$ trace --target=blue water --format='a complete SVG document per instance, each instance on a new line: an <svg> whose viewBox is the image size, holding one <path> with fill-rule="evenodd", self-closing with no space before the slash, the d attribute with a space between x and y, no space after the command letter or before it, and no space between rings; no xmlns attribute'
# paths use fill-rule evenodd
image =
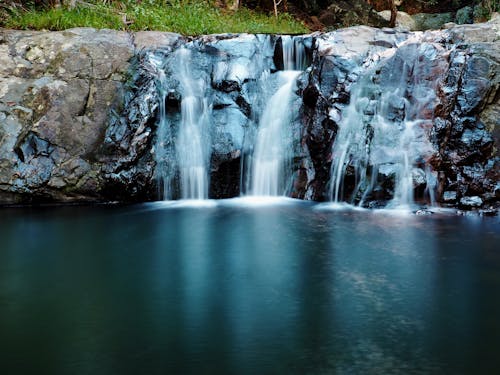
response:
<svg viewBox="0 0 500 375"><path fill-rule="evenodd" d="M180 203L157 203L123 207L2 208L0 212L0 374L494 374L500 367L500 227L498 218L461 217L446 215L416 216L367 211L331 210L326 206L282 200L257 204L240 199L198 206Z"/></svg>

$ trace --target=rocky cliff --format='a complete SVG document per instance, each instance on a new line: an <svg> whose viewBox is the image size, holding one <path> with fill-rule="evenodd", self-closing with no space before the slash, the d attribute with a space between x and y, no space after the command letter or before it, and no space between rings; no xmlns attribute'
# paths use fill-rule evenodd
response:
<svg viewBox="0 0 500 375"><path fill-rule="evenodd" d="M157 166L158 132L161 93L158 89L158 76L150 63L152 57L164 61L162 69L175 72L168 57L182 45L196 50L195 66L205 73L198 73L210 82L214 120L211 132L210 168L212 197L228 197L240 194L242 162L249 136L254 129L256 108L261 104L255 91L256 71L251 69L257 62L271 72L282 69L280 37L240 35L205 36L194 40L167 33L144 32L132 34L107 30L74 29L61 32L31 32L0 30L0 201L5 204L20 203L88 201L140 201L157 199L159 186ZM406 74L406 90L400 95L406 104L424 97L412 90L432 87L432 97L422 109L422 131L430 145L420 157L422 165L416 165L413 178L416 191L429 183L424 177L434 176L437 201L458 207L492 209L497 208L500 191L498 175L499 89L499 19L486 24L458 26L448 30L419 33L396 32L392 30L357 27L300 38L312 64L299 78L296 91L298 114L291 127L295 136L291 195L302 199L331 200L332 148L359 81L369 78L371 101L358 111L367 118L374 115L372 110L383 92L394 89L390 76ZM394 193L391 171L380 172L377 165L377 181L369 200L389 199ZM172 124L180 113L178 83L172 74L164 100ZM409 106L401 101L383 112L395 127L408 117ZM262 51L263 37L270 41L271 49ZM432 174L422 175L424 164L431 166ZM226 69L221 73L214 70L222 62ZM421 61L418 70L407 61Z"/></svg>
<svg viewBox="0 0 500 375"><path fill-rule="evenodd" d="M128 195L115 196L114 187L115 174L124 163L131 162L136 153L144 153L145 145L141 143L142 131L152 131L141 129L130 135L129 141L124 152L108 153L104 145L106 131L114 115L122 111L135 56L143 49L173 44L180 36L168 34L144 33L130 34L123 32L83 28L57 32L32 32L0 30L0 203L67 202L147 199L147 193L134 187ZM142 183L139 177L130 175L131 186ZM136 174L143 176L154 166L150 165Z"/></svg>
<svg viewBox="0 0 500 375"><path fill-rule="evenodd" d="M385 93L398 89L398 96L390 99L382 114L389 125L384 131L388 132L406 119L411 108L422 107L412 120L421 119L422 137L431 141L431 147L413 156L423 164L431 165L437 179L436 198L439 202L465 208L478 207L497 207L499 194L498 143L500 117L499 112L499 19L490 23L457 27L443 31L431 31L423 33L396 33L392 31L358 27L318 36L311 72L304 85L303 93L306 128L305 138L314 166L315 177L307 184L310 195L316 200L329 199L328 184L331 178L332 145L345 115L345 110L352 102L351 91L362 78L370 81L370 88L364 98L368 100L356 109L361 116L368 117L368 123L373 122L374 113L380 114L381 100ZM372 199L387 199L395 191L386 177L374 176L380 180ZM427 183L414 176L414 188ZM354 176L354 164L346 167L346 173ZM424 175L423 171L413 170L414 175ZM374 131L369 124L365 130Z"/></svg>

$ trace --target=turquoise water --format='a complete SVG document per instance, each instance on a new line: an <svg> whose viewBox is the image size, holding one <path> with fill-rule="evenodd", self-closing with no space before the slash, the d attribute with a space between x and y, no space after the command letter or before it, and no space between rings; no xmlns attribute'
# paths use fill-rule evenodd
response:
<svg viewBox="0 0 500 375"><path fill-rule="evenodd" d="M254 204L242 199L201 205L158 203L121 207L2 208L0 214L0 374L10 374L472 374L491 374L500 368L500 230L498 218L461 217L445 215L418 216L366 211L332 210L327 206L288 201Z"/></svg>

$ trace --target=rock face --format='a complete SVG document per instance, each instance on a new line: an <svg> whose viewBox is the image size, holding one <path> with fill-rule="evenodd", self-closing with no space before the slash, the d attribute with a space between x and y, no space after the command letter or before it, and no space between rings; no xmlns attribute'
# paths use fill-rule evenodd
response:
<svg viewBox="0 0 500 375"><path fill-rule="evenodd" d="M380 30L363 27L352 28L318 36L310 78L303 91L306 133L305 137L314 167L314 179L309 181L306 195L316 200L332 199L329 189L333 142L349 106L353 88L364 77L374 83L369 102L362 114L373 117L374 113L371 107L380 108L380 93L390 92L394 88L393 82L404 75L406 88L401 95L404 100L400 105L388 106L383 114L389 126L397 126L398 122L407 117L409 108L404 107L418 96L418 82L437 82L423 86L430 93L422 97L432 98L421 108L419 116L426 136L431 142L433 148L425 147L413 162L432 166L434 177L438 179L436 199L441 202L467 207L490 206L498 207L499 187L498 150L499 108L499 90L498 55L499 25L498 19L486 24L456 27L443 32L409 33L396 33L391 30ZM395 194L388 178L380 178L374 189L384 200ZM415 177L423 173L414 170L413 184L415 188L420 184ZM426 61L423 65L417 71L415 61ZM354 161L347 165L347 173L355 167ZM371 138L367 137L367 144L371 144Z"/></svg>
<svg viewBox="0 0 500 375"><path fill-rule="evenodd" d="M245 165L252 150L260 112L269 98L262 95L262 73L270 74L283 69L283 39L277 36L231 35L207 36L190 39L167 33L144 32L132 34L107 30L74 29L61 32L0 31L0 202L4 204L83 201L153 201L165 187L163 180L166 172L174 186L177 178L175 148L183 91L179 81L177 51L182 48L190 50L194 57L190 67L193 77L209 83L205 90L210 109L208 164L210 175L210 198L238 196L246 185ZM378 128L369 125L375 119L396 135L402 124L413 118L418 120L419 151L411 154L410 183L417 196L423 198L431 187L436 194L432 198L443 204L466 209L497 208L500 194L498 161L499 133L499 19L484 24L457 26L447 30L413 33L360 26L324 34L318 33L296 39L305 50L311 66L297 78L296 97L292 104L298 114L290 126L293 139L289 196L320 201L332 199L332 163L338 156L333 144L343 131L349 110L359 111L368 152L364 164L367 176L372 176L371 186L357 186L359 161L346 162L342 188L355 204L364 196L368 207L382 205L397 194L398 169L374 151L378 146ZM405 86L397 101L384 95ZM360 85L366 85L370 89L360 91ZM411 108L418 108L418 114L412 114ZM361 91L363 100L357 104Z"/></svg>
<svg viewBox="0 0 500 375"><path fill-rule="evenodd" d="M22 203L114 200L114 182L120 179L124 165L133 166L130 178L139 178L139 185L143 180L138 177L151 172L151 168L139 171L139 155L146 153L140 140L144 133L152 129L132 129L125 127L119 130L122 138L118 138L109 115L111 110L118 114L122 111L126 82L130 76L131 60L141 48L150 48L151 42L140 32L134 36L123 32L83 28L57 32L28 32L0 30L0 203ZM169 44L179 37L163 34L163 39L155 39L154 44ZM115 148L105 137L114 137L115 142L121 142L121 149ZM127 191L126 200L135 199L133 193Z"/></svg>

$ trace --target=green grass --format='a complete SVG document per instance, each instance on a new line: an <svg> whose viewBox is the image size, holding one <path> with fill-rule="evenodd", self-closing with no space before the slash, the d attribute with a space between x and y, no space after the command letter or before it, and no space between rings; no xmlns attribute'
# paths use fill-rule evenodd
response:
<svg viewBox="0 0 500 375"><path fill-rule="evenodd" d="M61 9L14 11L2 22L0 26L17 29L54 30L62 30L75 27L86 27L118 29L135 31L143 30L169 31L189 35L194 35L218 33L277 33L290 34L307 33L308 29L288 14L282 14L277 18L272 15L261 13L243 8L236 12L223 11L205 1L169 1L149 0L138 4L134 1L123 1L120 8L95 2L95 6L79 7L73 10ZM130 23L123 23L124 15Z"/></svg>
<svg viewBox="0 0 500 375"><path fill-rule="evenodd" d="M103 7L91 8L85 8L81 7L73 10L57 9L23 11L15 13L4 21L4 27L16 29L51 30L62 30L77 27L88 27L101 28L120 29L123 27L123 23L118 15Z"/></svg>

